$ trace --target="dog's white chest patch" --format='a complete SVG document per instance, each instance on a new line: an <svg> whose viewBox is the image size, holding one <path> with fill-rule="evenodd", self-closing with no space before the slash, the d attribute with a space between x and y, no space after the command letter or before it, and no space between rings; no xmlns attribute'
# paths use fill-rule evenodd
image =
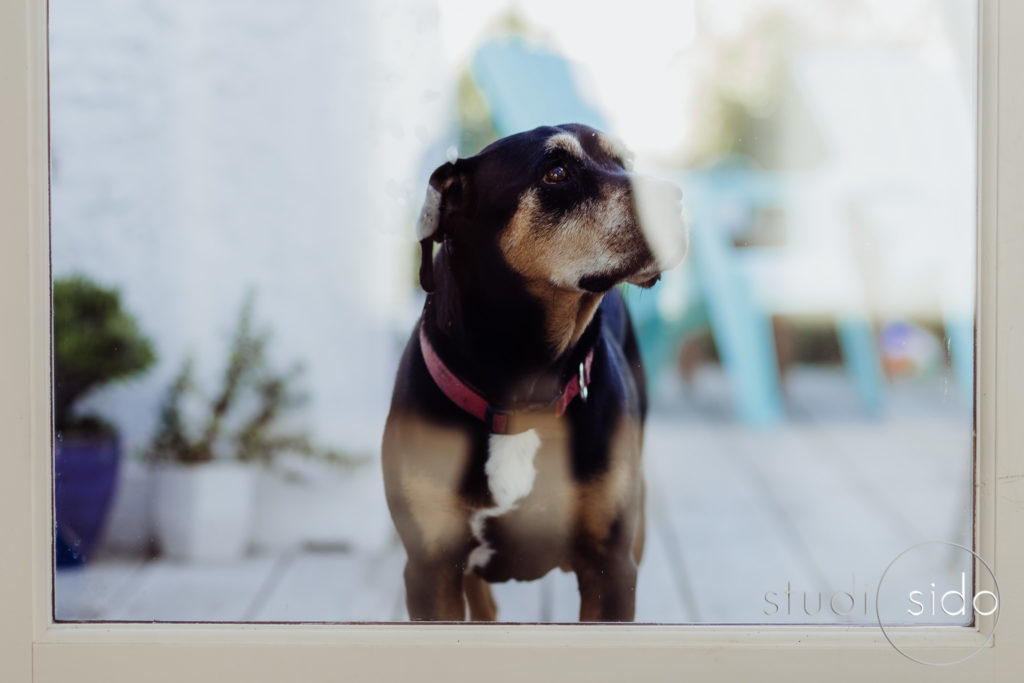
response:
<svg viewBox="0 0 1024 683"><path fill-rule="evenodd" d="M494 552L483 535L487 518L500 516L515 508L517 502L527 496L532 489L536 473L534 459L542 443L535 429L524 432L512 435L491 434L489 442L489 456L484 468L488 484L495 506L474 512L470 519L470 528L479 545L472 550L468 558L467 571L485 566Z"/></svg>

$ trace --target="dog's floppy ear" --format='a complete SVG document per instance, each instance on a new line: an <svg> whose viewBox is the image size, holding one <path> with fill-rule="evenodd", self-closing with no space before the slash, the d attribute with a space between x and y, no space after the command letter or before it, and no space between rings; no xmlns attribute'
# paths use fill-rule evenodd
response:
<svg viewBox="0 0 1024 683"><path fill-rule="evenodd" d="M433 242L443 242L444 234L442 218L446 203L450 201L452 194L461 193L461 174L458 161L444 163L434 171L430 178L424 202L417 224L417 237L421 246L420 285L428 293L434 291L433 264Z"/></svg>

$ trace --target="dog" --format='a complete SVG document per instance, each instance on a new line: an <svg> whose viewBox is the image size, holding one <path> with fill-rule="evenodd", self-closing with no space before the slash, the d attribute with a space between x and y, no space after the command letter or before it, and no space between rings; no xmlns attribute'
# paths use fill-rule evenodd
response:
<svg viewBox="0 0 1024 683"><path fill-rule="evenodd" d="M492 621L498 618L490 582L536 580L555 568L575 572L580 592L580 621L631 621L634 617L637 568L644 545L644 495L640 454L648 400L637 340L618 285L625 282L648 288L682 259L687 240L679 189L674 184L635 175L623 146L602 132L577 124L541 127L498 140L476 155L443 164L432 173L417 229L421 247L420 282L427 295L422 313L401 358L383 438L382 462L388 508L408 557L404 573L408 613L412 620L465 620Z"/></svg>

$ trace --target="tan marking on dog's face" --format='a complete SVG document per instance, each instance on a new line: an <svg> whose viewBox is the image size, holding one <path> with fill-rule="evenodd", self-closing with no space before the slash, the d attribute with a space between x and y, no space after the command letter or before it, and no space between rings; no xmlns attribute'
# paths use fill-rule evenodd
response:
<svg viewBox="0 0 1024 683"><path fill-rule="evenodd" d="M636 227L636 220L628 193L621 188L602 193L601 197L582 201L566 214L556 218L546 216L540 206L536 188L527 191L501 239L502 252L510 266L528 280L580 293L579 282L583 277L597 273L611 272L628 266L645 248Z"/></svg>
<svg viewBox="0 0 1024 683"><path fill-rule="evenodd" d="M584 158L585 154L582 146L578 139L570 133L566 132L557 134L551 137L545 142L545 150L562 149L578 159Z"/></svg>
<svg viewBox="0 0 1024 683"><path fill-rule="evenodd" d="M611 157L621 160L626 171L632 170L633 164L633 155L619 139L609 136L599 134L597 137L599 145L603 152Z"/></svg>
<svg viewBox="0 0 1024 683"><path fill-rule="evenodd" d="M553 156L542 174L519 198L517 209L498 240L507 264L526 280L527 290L544 305L549 341L558 354L576 342L589 322L601 298L594 293L606 291L617 282L628 281L649 287L670 259L656 259L637 210L643 209L647 220L648 206L638 206L637 196L646 197L644 204L659 204L668 194L644 190L650 183L625 172L617 163L630 155L619 142L595 131L585 131L583 141L571 132L560 132L545 140L544 150ZM546 171L559 166L565 167L564 180L549 181ZM673 202L668 197L667 208L656 215L671 215ZM583 142L593 155L586 154Z"/></svg>
<svg viewBox="0 0 1024 683"><path fill-rule="evenodd" d="M579 283L585 276L624 269L646 249L636 227L635 218L628 193L621 189L606 192L598 199L586 200L562 217L555 219L543 215L535 189L528 192L501 239L502 251L509 265L526 279L528 291L544 305L548 340L557 355L574 345L589 323L602 297L581 289Z"/></svg>

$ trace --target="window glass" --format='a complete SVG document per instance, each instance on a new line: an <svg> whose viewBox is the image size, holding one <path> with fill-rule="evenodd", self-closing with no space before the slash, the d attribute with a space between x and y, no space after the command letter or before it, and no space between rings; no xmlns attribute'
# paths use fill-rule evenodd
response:
<svg viewBox="0 0 1024 683"><path fill-rule="evenodd" d="M466 567L496 562L510 536L514 565L572 563L585 525L622 535L600 516L624 513L635 545L641 508L644 545L635 581L618 577L639 622L877 624L876 594L883 621L902 624L972 623L970 554L940 544L899 555L922 541L972 546L976 7L968 1L641 0L602 8L584 2L401 0L383 3L50 0L52 238L55 350L55 618L72 621L407 621L407 585L441 577L411 562L394 523L401 518L423 539L463 533ZM465 264L505 259L501 267L433 273L483 297L497 329L516 329L526 348L552 328L509 303L531 295L535 311L554 311L554 290L622 292L644 373L614 364L583 326L563 347L569 356L595 343L597 370L567 377L576 395L551 429L558 434L625 396L642 375L648 398L640 471L622 474L607 462L631 462L613 432L586 427L595 444L560 462L544 429L530 457L495 458L501 438L472 458L457 444L420 439L427 469L458 469L459 484L425 491L382 466L381 444L394 390L424 381L424 368L399 364L423 310L421 212L431 173L515 132L574 121L603 131L607 146L549 142L550 132L522 143L544 149L494 155L454 181L474 202L473 238L432 233ZM679 186L688 226L687 256L647 289L655 273L591 271L574 260L597 242L549 237L584 227L563 217L585 214L589 230L655 223L657 199L621 179L643 173ZM534 580L492 583L499 621L576 622L587 580L556 568ZM495 364L487 344L444 345L438 351L463 384L499 382L523 362L514 352ZM551 517L520 535L500 525L532 505ZM458 221L449 182L436 176L443 221ZM554 271L540 297L523 283L540 263ZM460 329L491 329L456 312L443 319ZM517 251L504 242L515 214L523 231ZM446 520L453 509L466 511L456 533ZM429 405L403 413L432 423ZM643 480L644 499L621 503ZM542 174L533 164L563 154ZM639 228L653 254L658 236Z"/></svg>

